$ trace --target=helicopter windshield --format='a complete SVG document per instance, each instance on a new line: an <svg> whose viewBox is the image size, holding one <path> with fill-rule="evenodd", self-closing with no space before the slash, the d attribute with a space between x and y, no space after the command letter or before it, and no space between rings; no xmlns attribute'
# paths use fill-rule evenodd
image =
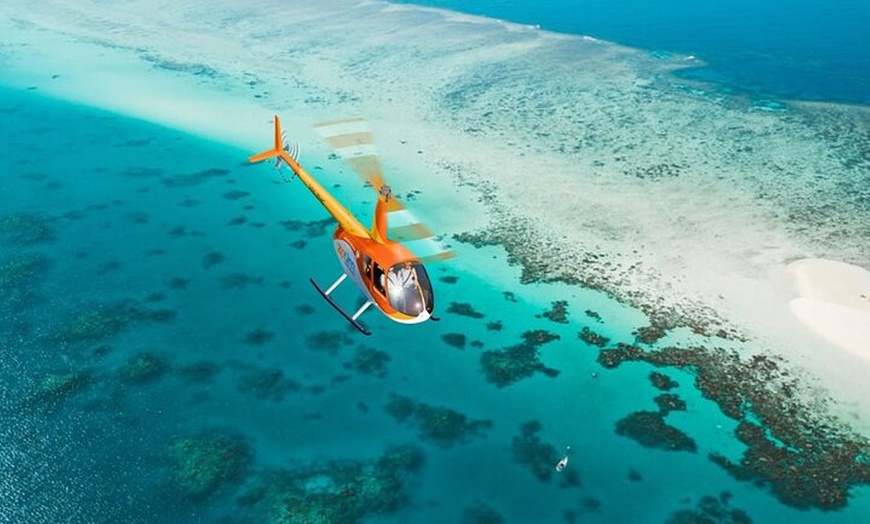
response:
<svg viewBox="0 0 870 524"><path fill-rule="evenodd" d="M416 318L424 311L431 313L434 306L432 290L426 271L422 264L415 262L406 262L393 265L387 273L387 294L390 306L402 313Z"/></svg>

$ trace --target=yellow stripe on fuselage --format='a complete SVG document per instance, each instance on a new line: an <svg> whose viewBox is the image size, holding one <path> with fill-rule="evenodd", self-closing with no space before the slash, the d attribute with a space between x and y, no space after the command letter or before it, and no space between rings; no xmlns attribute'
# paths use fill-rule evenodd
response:
<svg viewBox="0 0 870 524"><path fill-rule="evenodd" d="M341 204L327 191L294 159L283 150L278 154L281 158L292 170L324 207L336 220L342 228L352 235L364 238L371 238L369 231L359 222L355 216L351 213Z"/></svg>

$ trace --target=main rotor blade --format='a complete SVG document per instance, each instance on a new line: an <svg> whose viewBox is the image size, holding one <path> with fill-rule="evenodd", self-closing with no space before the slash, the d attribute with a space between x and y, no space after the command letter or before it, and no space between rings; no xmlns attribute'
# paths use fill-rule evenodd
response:
<svg viewBox="0 0 870 524"><path fill-rule="evenodd" d="M314 126L317 131L339 156L343 158L364 180L368 182L377 190L384 184L383 173L373 135L366 121L361 117L318 124Z"/></svg>

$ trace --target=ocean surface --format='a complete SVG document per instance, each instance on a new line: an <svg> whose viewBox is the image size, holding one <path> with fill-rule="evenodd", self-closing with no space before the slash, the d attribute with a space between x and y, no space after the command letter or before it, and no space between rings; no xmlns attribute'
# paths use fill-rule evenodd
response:
<svg viewBox="0 0 870 524"><path fill-rule="evenodd" d="M852 487L845 507L822 509L783 502L768 485L734 477L707 457L711 452L737 461L747 447L734 436L738 424L695 387L695 371L634 362L609 370L598 364L599 346L578 336L584 328L614 343L633 343L647 320L641 312L582 286L519 284L520 271L498 247L454 246L473 273L446 262L430 267L441 322L403 327L370 310L362 319L375 335L366 339L348 327L308 285L309 276L326 285L341 271L331 248L332 221L299 182L287 182L268 165L247 166L248 151L113 113L44 96L40 90L0 87L0 503L0 523L459 523L464 524L728 522L861 523L870 512L870 487ZM807 60L810 38L792 44L772 30L770 47L755 46L746 27L737 32L742 48L704 29L700 16L705 4L675 2L646 22L632 3L586 9L590 22L575 25L560 3L544 2L532 13L511 2L488 3L485 14L654 50L695 53L711 65L696 74L742 88L813 100L867 102L867 75L833 59L848 31L824 35L819 59L806 70L789 60ZM370 220L372 195L337 158L316 155L303 161L365 224ZM755 10L750 20L803 29L802 2ZM486 370L490 358L524 359L533 356L528 375L507 383ZM632 413L659 413L668 402L667 427L638 424L625 430ZM657 432L688 437L683 449L663 449L644 438ZM681 331L661 344L698 344L701 338ZM355 304L358 295L347 284L336 293L340 303ZM837 12L831 24L854 24L861 17ZM517 283L508 289L493 284L492 275L506 275ZM868 48L843 51L866 65ZM672 381L658 388L650 376L655 370ZM865 5L838 3L860 15ZM429 3L477 12L459 3ZM778 63L782 74L770 75L767 63ZM738 20L736 3L722 16ZM566 455L570 461L562 472L555 465ZM754 48L763 58L746 59Z"/></svg>
<svg viewBox="0 0 870 524"><path fill-rule="evenodd" d="M724 2L719 0L670 0L663 2L650 2L646 0L547 0L535 1L497 0L485 2L469 2L461 0L432 0L424 2L399 0L404 3L444 8L526 24L537 25L546 30L589 36L661 54L678 53L694 56L704 62L705 66L683 70L680 74L687 78L723 84L732 89L790 99L870 104L870 41L866 29L870 14L870 3L862 0L836 0L821 3L811 0L741 0Z"/></svg>

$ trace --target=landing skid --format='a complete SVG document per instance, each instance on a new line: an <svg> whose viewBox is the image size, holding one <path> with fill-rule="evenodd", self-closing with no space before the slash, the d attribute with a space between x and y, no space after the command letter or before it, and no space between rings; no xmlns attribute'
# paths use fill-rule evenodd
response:
<svg viewBox="0 0 870 524"><path fill-rule="evenodd" d="M365 329L355 318L371 304L367 302L353 317L347 313L333 300L329 294L343 279L343 278L331 286L329 290L325 291L310 277L310 282L325 300L349 322L352 326L365 335L370 336L371 332Z"/></svg>

